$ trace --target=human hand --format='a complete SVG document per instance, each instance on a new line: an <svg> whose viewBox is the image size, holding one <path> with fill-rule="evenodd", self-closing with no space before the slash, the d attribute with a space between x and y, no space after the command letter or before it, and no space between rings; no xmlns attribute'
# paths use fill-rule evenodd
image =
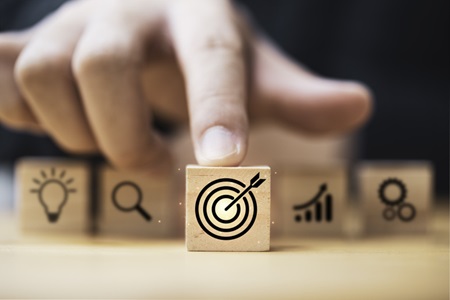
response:
<svg viewBox="0 0 450 300"><path fill-rule="evenodd" d="M305 133L316 135L345 132L362 125L370 113L371 98L367 89L358 83L325 79L313 74L287 57L251 28L247 19L229 0L211 0L80 0L70 2L29 30L0 34L0 122L13 128L46 132L66 151L77 153L101 152L117 167L138 170L148 170L164 166L169 160L169 153L163 139L150 126L153 115L157 115L177 123L189 123L197 159L200 164L226 166L239 164L244 158L247 146L249 119L274 119Z"/></svg>

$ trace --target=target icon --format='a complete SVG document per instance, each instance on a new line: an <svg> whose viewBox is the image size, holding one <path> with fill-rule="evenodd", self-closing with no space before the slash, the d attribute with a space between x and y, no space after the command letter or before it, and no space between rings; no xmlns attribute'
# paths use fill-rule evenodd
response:
<svg viewBox="0 0 450 300"><path fill-rule="evenodd" d="M196 200L195 207L196 220L205 233L214 238L222 240L231 240L239 238L248 232L255 222L257 215L257 203L255 195L251 190L259 187L266 179L260 179L260 173L257 173L250 181L248 185L238 180L231 178L221 178L208 183L200 192Z"/></svg>

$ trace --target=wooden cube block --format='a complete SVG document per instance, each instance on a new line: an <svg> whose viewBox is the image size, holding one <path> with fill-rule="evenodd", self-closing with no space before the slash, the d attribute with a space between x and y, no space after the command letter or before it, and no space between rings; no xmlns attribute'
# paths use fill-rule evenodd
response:
<svg viewBox="0 0 450 300"><path fill-rule="evenodd" d="M185 226L186 224L186 172L185 168L178 168L175 174L175 197L177 205L176 209L171 213L175 216L174 226L175 224L174 233L175 237L179 238L184 239L186 230Z"/></svg>
<svg viewBox="0 0 450 300"><path fill-rule="evenodd" d="M35 159L25 159L18 163L16 170L16 194L19 205L21 230L25 234L65 234L69 233L76 234L83 234L88 232L91 227L90 208L90 172L89 167L86 163L78 161L59 159L49 159L37 158Z"/></svg>
<svg viewBox="0 0 450 300"><path fill-rule="evenodd" d="M98 234L106 236L147 237L170 237L173 233L175 217L174 213L177 209L174 194L175 190L172 177L168 175L160 176L145 176L141 174L132 172L118 171L108 166L104 166L100 169L99 176L99 201L99 216L97 224Z"/></svg>
<svg viewBox="0 0 450 300"><path fill-rule="evenodd" d="M279 217L281 224L274 224L279 227L280 235L295 236L304 235L333 235L342 233L345 217L345 211L347 200L347 169L343 166L339 165L337 166L318 167L306 166L302 166L280 169L274 181L276 184L275 189L279 195L279 200L277 204Z"/></svg>
<svg viewBox="0 0 450 300"><path fill-rule="evenodd" d="M425 232L427 228L428 218L431 211L432 177L432 168L430 164L425 162L373 162L369 163L361 164L358 169L358 178L360 191L359 195L363 203L364 218L366 231L370 233L414 233Z"/></svg>
<svg viewBox="0 0 450 300"><path fill-rule="evenodd" d="M268 251L270 247L270 168L265 166L259 167L204 167L189 165L186 171L186 243L188 251Z"/></svg>

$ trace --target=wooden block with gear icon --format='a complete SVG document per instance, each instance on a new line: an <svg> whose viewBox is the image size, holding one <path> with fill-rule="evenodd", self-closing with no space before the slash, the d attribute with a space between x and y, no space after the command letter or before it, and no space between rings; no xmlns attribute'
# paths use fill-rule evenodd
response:
<svg viewBox="0 0 450 300"><path fill-rule="evenodd" d="M186 243L188 251L270 251L270 193L271 183L270 168L265 166L257 167L205 167L189 165L186 170Z"/></svg>
<svg viewBox="0 0 450 300"><path fill-rule="evenodd" d="M177 204L174 197L174 182L171 175L153 176L132 172L122 171L118 171L109 166L104 165L99 171L99 211L97 221L97 230L99 235L110 237L146 237L165 238L173 235L175 218L174 213L177 209Z"/></svg>
<svg viewBox="0 0 450 300"><path fill-rule="evenodd" d="M64 159L34 158L20 160L16 167L16 196L19 207L20 223L21 232L25 235L81 235L89 233L91 228L90 199L90 170L88 164L78 161Z"/></svg>
<svg viewBox="0 0 450 300"><path fill-rule="evenodd" d="M322 166L303 166L280 168L275 185L278 194L279 200L277 204L277 218L279 224L274 224L281 236L309 236L313 235L322 236L337 235L342 234L343 230L347 197L347 170L345 166L340 165Z"/></svg>
<svg viewBox="0 0 450 300"><path fill-rule="evenodd" d="M367 233L426 233L431 210L432 184L432 166L426 162L371 162L362 164L358 168L359 192L359 196L361 200L364 214L365 228Z"/></svg>

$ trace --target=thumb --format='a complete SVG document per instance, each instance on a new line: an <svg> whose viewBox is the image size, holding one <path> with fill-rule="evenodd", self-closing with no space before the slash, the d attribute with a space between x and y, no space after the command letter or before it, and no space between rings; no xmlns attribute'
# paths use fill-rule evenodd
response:
<svg viewBox="0 0 450 300"><path fill-rule="evenodd" d="M289 126L308 134L316 135L342 133L357 128L366 122L370 115L372 108L371 94L365 86L359 83L348 81L333 80L316 76L288 58L277 49L266 41L260 40L255 49L255 73L254 92L259 102L252 104L251 108L259 105L260 109L256 108L257 114L274 118Z"/></svg>

